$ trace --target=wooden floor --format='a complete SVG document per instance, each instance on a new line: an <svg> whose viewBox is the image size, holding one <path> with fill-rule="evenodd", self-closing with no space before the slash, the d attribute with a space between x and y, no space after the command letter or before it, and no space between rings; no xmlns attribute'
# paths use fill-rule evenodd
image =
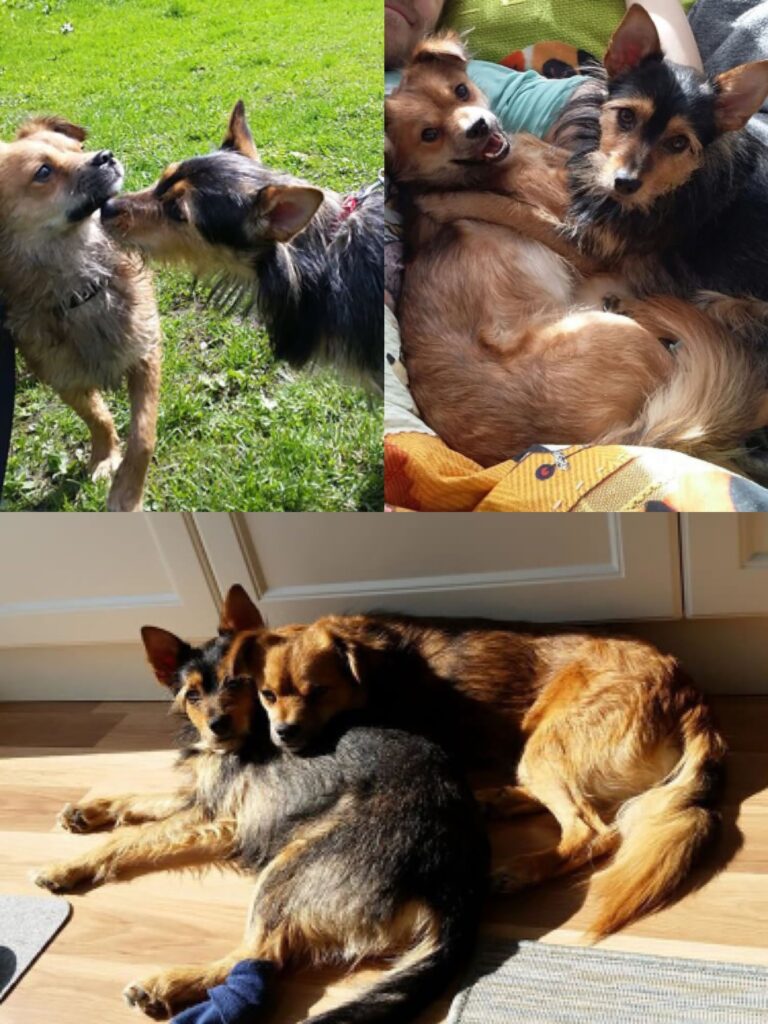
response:
<svg viewBox="0 0 768 1024"><path fill-rule="evenodd" d="M162 874L102 888L70 900L75 910L68 925L0 1008L2 1024L125 1024L139 1015L122 1004L122 986L162 966L215 958L232 948L240 936L251 887L247 879L213 871L200 878ZM0 893L40 893L27 879L31 868L70 855L101 838L72 836L54 828L55 815L65 802L123 791L165 790L173 787L171 741L173 729L162 704L0 704ZM670 908L603 943L606 948L768 965L768 699L733 698L716 702L721 724L732 746L722 843L713 864L699 878L704 884ZM562 881L514 898L497 899L488 910L485 927L489 933L569 944L580 941L586 887ZM370 978L370 973L349 979L304 976L290 980L273 1024L297 1024L312 1010L344 1000L352 987ZM503 826L494 836L496 853L545 846L553 833L551 820L543 815ZM448 999L425 1018L425 1024L436 1024L446 1019ZM727 859L728 863L718 874L714 866Z"/></svg>

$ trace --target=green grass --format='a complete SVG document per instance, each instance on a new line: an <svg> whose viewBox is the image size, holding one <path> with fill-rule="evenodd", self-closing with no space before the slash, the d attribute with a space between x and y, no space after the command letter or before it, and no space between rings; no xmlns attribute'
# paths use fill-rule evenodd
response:
<svg viewBox="0 0 768 1024"><path fill-rule="evenodd" d="M383 35L380 0L136 0L0 0L0 138L8 139L28 114L57 113L88 127L93 148L111 148L126 165L128 190L147 186L171 161L214 149L223 137L230 109L242 97L263 161L344 193L374 179L382 163ZM252 320L229 319L207 308L183 273L156 271L164 337L164 373L156 455L150 472L145 505L150 509L353 510L379 509L382 503L382 404L329 374L297 374L271 359L265 337ZM105 506L106 484L91 484L86 474L87 430L53 393L30 377L21 367L15 432L3 503L7 509L99 510ZM124 393L107 396L122 437L129 417Z"/></svg>

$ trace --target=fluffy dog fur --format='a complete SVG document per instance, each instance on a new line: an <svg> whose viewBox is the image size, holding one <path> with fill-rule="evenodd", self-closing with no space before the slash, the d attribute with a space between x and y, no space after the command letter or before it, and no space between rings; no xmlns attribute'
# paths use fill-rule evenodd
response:
<svg viewBox="0 0 768 1024"><path fill-rule="evenodd" d="M266 327L276 356L300 368L310 362L330 363L381 390L383 319L383 193L375 190L350 212L339 195L263 166L260 160L240 101L234 109L226 137L219 152L170 165L155 186L136 194L125 194L105 205L102 222L114 238L137 247L155 259L189 265L198 275L215 281L214 299L228 308L255 305Z"/></svg>
<svg viewBox="0 0 768 1024"><path fill-rule="evenodd" d="M466 75L467 55L458 37L450 33L425 40L416 50L397 91L387 101L388 164L395 178L415 192L417 203L410 231L412 255L406 269L400 316L404 351L411 389L424 419L451 447L485 466L501 461L536 443L632 443L674 448L719 461L768 416L765 383L747 346L704 309L671 297L624 301L623 316L588 308L588 291L573 266L580 261L561 257L569 250L559 231L568 201L564 153L529 137L506 140L484 97Z"/></svg>
<svg viewBox="0 0 768 1024"><path fill-rule="evenodd" d="M514 784L482 796L498 814L516 814L547 808L559 822L562 837L555 848L513 859L496 880L506 892L578 869L611 853L614 859L590 881L597 910L589 931L598 939L667 903L714 832L717 821L712 799L726 749L704 700L675 661L644 642L590 631L527 626L483 620L449 620L357 615L328 617L290 633L259 633L242 647L270 720L273 739L294 752L310 747L337 721L363 717L423 732L454 749L468 768L493 763L516 775Z"/></svg>
<svg viewBox="0 0 768 1024"><path fill-rule="evenodd" d="M605 57L606 81L584 91L582 100L565 111L553 137L576 150L570 161L571 202L567 220L569 237L583 250L630 275L635 288L691 295L697 288L768 299L768 151L745 124L768 97L768 61L751 62L711 78L664 58L656 28L644 8L634 4L616 30Z"/></svg>
<svg viewBox="0 0 768 1024"><path fill-rule="evenodd" d="M7 323L30 370L51 387L81 416L90 430L92 446L90 469L94 480L116 474L107 500L109 510L140 510L146 473L154 450L160 371L160 328L151 279L135 256L127 255L102 231L96 211L121 186L123 169L109 151L83 152L86 131L59 118L42 118L24 123L12 143L0 143L0 294L7 305ZM116 429L99 391L118 387L126 379L133 417L122 463Z"/></svg>
<svg viewBox="0 0 768 1024"><path fill-rule="evenodd" d="M55 892L129 878L149 871L226 862L258 875L244 943L229 956L208 966L178 967L127 987L126 999L155 1019L166 1018L182 1006L202 1000L207 989L222 982L236 962L249 957L273 962L277 967L331 963L351 965L372 958L394 961L386 978L346 1006L311 1017L312 1024L406 1024L440 993L472 943L487 871L486 840L471 794L455 777L445 753L425 739L394 730L355 727L327 732L322 742L298 755L270 741L267 720L241 658L237 631L260 624L259 615L241 588L233 588L224 606L219 637L197 648L163 630L146 626L142 636L157 679L174 694L174 708L185 716L190 729L180 760L191 775L190 785L173 795L96 800L63 809L60 824L74 832L145 823L120 830L104 844L71 861L42 869L36 883ZM277 635L290 637L291 627Z"/></svg>

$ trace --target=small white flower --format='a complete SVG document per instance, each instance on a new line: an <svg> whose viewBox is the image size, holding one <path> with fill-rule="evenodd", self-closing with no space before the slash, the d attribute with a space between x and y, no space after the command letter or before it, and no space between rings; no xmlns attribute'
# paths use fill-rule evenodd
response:
<svg viewBox="0 0 768 1024"><path fill-rule="evenodd" d="M74 27L70 21L61 26L60 32L63 34L67 34L73 32L74 32Z"/></svg>

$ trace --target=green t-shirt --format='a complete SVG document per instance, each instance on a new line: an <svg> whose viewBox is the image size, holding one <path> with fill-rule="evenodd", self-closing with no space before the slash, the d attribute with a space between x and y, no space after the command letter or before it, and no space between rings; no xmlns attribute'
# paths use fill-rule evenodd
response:
<svg viewBox="0 0 768 1024"><path fill-rule="evenodd" d="M562 79L547 79L532 70L519 72L504 66L484 61L469 61L468 72L472 80L486 95L493 111L499 119L505 131L512 133L525 132L544 137L577 87L586 80L580 75ZM387 94L399 84L400 71L386 72L385 80Z"/></svg>

